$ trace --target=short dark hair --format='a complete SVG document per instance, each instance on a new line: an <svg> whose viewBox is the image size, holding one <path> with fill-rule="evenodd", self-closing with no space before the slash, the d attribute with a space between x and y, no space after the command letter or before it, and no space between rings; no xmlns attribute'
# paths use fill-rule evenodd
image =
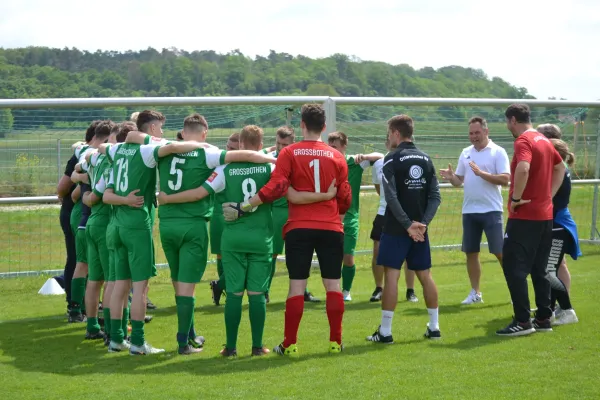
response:
<svg viewBox="0 0 600 400"><path fill-rule="evenodd" d="M126 142L125 141L129 132L138 130L137 129L136 124L130 121L125 121L119 125L119 131L116 136L116 139L118 143Z"/></svg>
<svg viewBox="0 0 600 400"><path fill-rule="evenodd" d="M96 127L94 131L95 133L95 138L101 140L106 140L111 133L113 129L116 125L113 121L109 120L104 120L106 121L101 121Z"/></svg>
<svg viewBox="0 0 600 400"><path fill-rule="evenodd" d="M284 139L285 139L289 137L295 138L295 134L294 129L290 126L282 126L277 129L276 134L279 138Z"/></svg>
<svg viewBox="0 0 600 400"><path fill-rule="evenodd" d="M530 107L526 104L512 104L506 109L505 114L505 118L510 119L514 116L517 123L531 123L531 112Z"/></svg>
<svg viewBox="0 0 600 400"><path fill-rule="evenodd" d="M487 121L482 117L476 116L473 117L469 119L468 125L475 124L473 123L478 123L480 124L482 128L487 129L488 127Z"/></svg>
<svg viewBox="0 0 600 400"><path fill-rule="evenodd" d="M329 133L328 138L328 143L331 143L335 141L339 141L342 146L347 146L348 142L348 138L346 134L340 131L335 132Z"/></svg>
<svg viewBox="0 0 600 400"><path fill-rule="evenodd" d="M322 132L324 127L325 127L326 117L324 108L319 104L304 104L301 109L301 120L305 125L307 130L311 132L318 133Z"/></svg>
<svg viewBox="0 0 600 400"><path fill-rule="evenodd" d="M88 143L94 138L95 134L95 130L98 125L103 121L101 120L95 120L91 122L91 123L88 127L85 134L85 139L86 143Z"/></svg>
<svg viewBox="0 0 600 400"><path fill-rule="evenodd" d="M182 131L181 130L177 132L176 137L177 140L182 141L184 140L182 135Z"/></svg>
<svg viewBox="0 0 600 400"><path fill-rule="evenodd" d="M253 147L258 147L262 143L264 134L262 129L255 125L246 125L241 131L239 135L239 141L245 145Z"/></svg>
<svg viewBox="0 0 600 400"><path fill-rule="evenodd" d="M393 117L387 121L388 129L399 132L401 137L408 139L412 138L414 129L413 119L407 115L401 114L402 115L397 115Z"/></svg>
<svg viewBox="0 0 600 400"><path fill-rule="evenodd" d="M156 111L150 110L145 110L140 112L138 116L136 121L137 129L143 132L145 129L147 124L151 123L155 121L162 122L164 123L166 120L165 116L161 113Z"/></svg>
<svg viewBox="0 0 600 400"><path fill-rule="evenodd" d="M240 133L238 132L234 132L236 133L231 134L228 139L229 140L233 142L239 142L240 140Z"/></svg>
<svg viewBox="0 0 600 400"><path fill-rule="evenodd" d="M184 119L184 129L188 129L197 132L202 132L208 129L208 124L205 118L201 115L197 113L193 113Z"/></svg>

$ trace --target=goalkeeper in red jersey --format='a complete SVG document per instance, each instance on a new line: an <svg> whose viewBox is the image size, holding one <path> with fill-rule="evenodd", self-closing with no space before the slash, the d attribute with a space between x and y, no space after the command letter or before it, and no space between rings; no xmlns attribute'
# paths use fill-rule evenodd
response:
<svg viewBox="0 0 600 400"><path fill-rule="evenodd" d="M290 186L297 191L319 193L326 193L332 182L336 180L337 192L334 198L309 204L297 204L290 201L289 208L289 218L283 229L285 244L286 263L290 280L288 297L286 303L284 341L273 349L278 355L298 356L297 335L304 308L304 293L310 273L313 251L317 254L324 286L326 290L326 309L330 326L330 341L329 352L338 353L342 351L342 321L344 310L344 304L340 283L344 236L341 216L350 208L352 196L348 178L348 168L345 158L341 153L321 141L321 134L325 128L325 113L322 105L306 104L301 109L301 126L303 140L282 149L278 157L276 167L269 182L253 197L242 203L229 203L229 207L224 209L225 220L233 220L263 203L270 203L286 194Z"/></svg>

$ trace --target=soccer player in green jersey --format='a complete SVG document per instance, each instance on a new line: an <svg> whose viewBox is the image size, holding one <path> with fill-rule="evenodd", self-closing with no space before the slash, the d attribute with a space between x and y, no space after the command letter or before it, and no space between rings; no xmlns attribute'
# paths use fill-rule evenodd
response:
<svg viewBox="0 0 600 400"><path fill-rule="evenodd" d="M223 268L221 254L221 239L224 223L223 215L221 206L226 200L224 197L224 193L217 193L213 196L214 200L214 207L210 222L210 241L211 253L217 256L217 266L218 280L211 280L210 285L212 294L212 298L215 305L219 306L221 296L225 293L226 281L225 277L223 273ZM235 150L239 150L239 133L235 132L228 139L226 146L227 151Z"/></svg>
<svg viewBox="0 0 600 400"><path fill-rule="evenodd" d="M328 142L330 146L336 149L345 155L348 166L348 180L350 184L352 192L352 200L351 205L344 218L344 253L342 273L342 286L344 301L351 301L351 296L350 292L356 271L354 255L359 233L360 187L364 170L378 160L384 157L382 153L373 153L366 155L360 155L350 156L346 154L348 143L348 136L342 132L333 132L328 135Z"/></svg>
<svg viewBox="0 0 600 400"><path fill-rule="evenodd" d="M109 215L109 207L101 203L92 205L89 198L91 191L83 192L82 201L86 206L91 208L91 214L88 219L84 231L87 250L88 272L88 280L85 293L85 301L87 313L87 328L85 338L91 340L104 339L105 335L98 322L98 310L100 293L104 282L104 278L108 271L108 252L106 248L106 227ZM74 169L88 173L89 187L93 189L110 166L105 156L96 152L91 158L83 156L81 162ZM112 128L116 125L111 121L102 121L95 127L95 139L104 141L109 138Z"/></svg>
<svg viewBox="0 0 600 400"><path fill-rule="evenodd" d="M71 228L75 236L76 254L76 266L71 285L71 309L69 317L69 322L85 322L86 320L83 311L86 308L84 303L86 287L86 278L88 274L87 253L87 248L85 230L85 223L83 209L88 207L82 205L81 198L81 184L88 182L88 175L76 170L72 176L72 181L78 184L80 196L73 209L71 215ZM96 120L92 122L86 131L85 143L75 148L74 153L75 157L82 163L86 154L91 151L105 141L107 137L96 137L95 130L98 125L101 121Z"/></svg>

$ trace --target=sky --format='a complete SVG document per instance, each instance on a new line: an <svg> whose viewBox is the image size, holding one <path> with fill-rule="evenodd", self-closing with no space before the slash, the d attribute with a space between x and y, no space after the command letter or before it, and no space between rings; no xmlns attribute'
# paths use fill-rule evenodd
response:
<svg viewBox="0 0 600 400"><path fill-rule="evenodd" d="M577 101L600 100L600 52L596 49L600 41L600 0L368 0L352 4L352 0L253 0L202 1L116 0L92 1L57 0L20 0L0 2L0 47L8 48L32 46L71 47L88 50L137 50L152 47L158 49L174 47L188 51L211 49L224 54L237 48L247 56L268 55L270 50L315 58L341 53L364 60L382 61L393 64L408 64L415 68L456 65L481 69L490 77L497 76L518 87L525 87L538 99L554 97Z"/></svg>

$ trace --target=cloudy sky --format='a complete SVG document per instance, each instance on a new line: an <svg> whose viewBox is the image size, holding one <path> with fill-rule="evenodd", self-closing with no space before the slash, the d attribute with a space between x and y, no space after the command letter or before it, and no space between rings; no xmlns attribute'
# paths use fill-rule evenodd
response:
<svg viewBox="0 0 600 400"><path fill-rule="evenodd" d="M112 50L175 47L186 50L213 50L224 53L237 48L247 55L267 55L270 50L316 58L338 53L353 55L363 60L376 60L394 64L407 63L414 67L457 65L483 69L490 77L498 76L517 86L524 86L537 98L562 97L572 100L598 100L600 96L600 0L369 0L351 6L352 0L255 0L197 1L120 0L88 1L60 0L17 0L0 2L0 47L44 46Z"/></svg>

